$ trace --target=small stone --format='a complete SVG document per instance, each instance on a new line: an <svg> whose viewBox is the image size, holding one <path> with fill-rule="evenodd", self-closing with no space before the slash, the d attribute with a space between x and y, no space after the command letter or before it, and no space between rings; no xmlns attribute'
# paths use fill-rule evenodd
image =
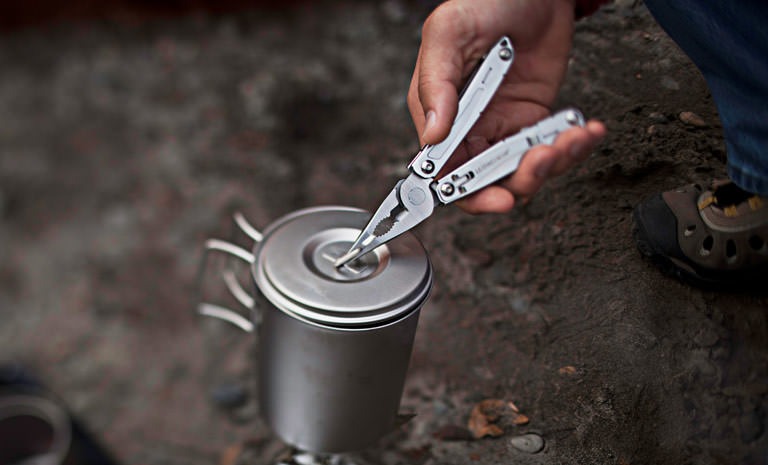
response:
<svg viewBox="0 0 768 465"><path fill-rule="evenodd" d="M527 313L530 308L530 303L529 299L523 296L519 295L514 295L509 300L509 305L515 312L520 313Z"/></svg>
<svg viewBox="0 0 768 465"><path fill-rule="evenodd" d="M510 445L516 449L527 453L534 454L540 452L544 447L544 441L542 437L534 433L531 433L514 437L510 439Z"/></svg>
<svg viewBox="0 0 768 465"><path fill-rule="evenodd" d="M664 123L668 122L667 116L660 112L651 112L648 116L648 117L652 122L657 123Z"/></svg>
<svg viewBox="0 0 768 465"><path fill-rule="evenodd" d="M686 124L696 127L707 127L708 125L700 116L692 112L688 111L684 111L678 115L679 119Z"/></svg>
<svg viewBox="0 0 768 465"><path fill-rule="evenodd" d="M317 458L320 458L313 455L314 454L307 453L301 453L294 456L292 461L299 465L317 465L322 462Z"/></svg>
<svg viewBox="0 0 768 465"><path fill-rule="evenodd" d="M668 76L665 76L661 78L661 86L669 90L671 90L675 91L680 90L680 85L677 81L672 78Z"/></svg>
<svg viewBox="0 0 768 465"><path fill-rule="evenodd" d="M226 383L215 386L211 392L211 400L219 407L227 409L233 409L241 406L245 404L248 398L247 391L243 385L232 383Z"/></svg>

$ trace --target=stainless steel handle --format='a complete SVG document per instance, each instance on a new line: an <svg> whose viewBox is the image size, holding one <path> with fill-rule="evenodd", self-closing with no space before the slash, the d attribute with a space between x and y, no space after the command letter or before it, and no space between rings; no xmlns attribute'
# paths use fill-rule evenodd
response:
<svg viewBox="0 0 768 465"><path fill-rule="evenodd" d="M208 302L203 302L201 298L204 277L210 252L222 252L245 262L250 265L254 263L255 259L254 255L245 249L230 242L218 239L207 239L204 245L204 250L197 276L197 305L196 309L199 314L219 319L230 323L247 332L253 332L258 322L254 298L241 286L234 272L230 269L226 269L221 272L222 279L228 290L239 303L251 312L251 319L247 318L236 311L220 305ZM263 235L248 222L240 212L236 212L233 216L236 226L255 243L261 242Z"/></svg>
<svg viewBox="0 0 768 465"><path fill-rule="evenodd" d="M510 39L503 36L491 49L475 71L461 95L458 105L457 114L448 136L440 144L424 146L410 163L409 168L420 177L427 178L433 178L445 164L483 112L494 95L514 61L514 52Z"/></svg>
<svg viewBox="0 0 768 465"><path fill-rule="evenodd" d="M444 204L450 203L469 195L515 172L524 155L533 147L543 144L551 145L560 133L574 127L585 125L585 120L582 114L578 110L571 108L562 111L497 143L446 175L434 184L434 190L439 200Z"/></svg>

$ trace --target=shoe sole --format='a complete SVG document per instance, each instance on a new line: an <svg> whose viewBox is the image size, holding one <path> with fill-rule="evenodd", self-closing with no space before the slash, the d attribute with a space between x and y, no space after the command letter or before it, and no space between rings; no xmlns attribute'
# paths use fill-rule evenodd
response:
<svg viewBox="0 0 768 465"><path fill-rule="evenodd" d="M646 238L648 234L643 231L638 220L633 212L632 236L640 253L666 275L673 277L687 284L709 290L726 291L753 291L759 288L764 293L768 293L766 289L766 276L768 276L768 266L757 267L745 272L738 272L720 273L700 270L686 262L669 257L657 250Z"/></svg>

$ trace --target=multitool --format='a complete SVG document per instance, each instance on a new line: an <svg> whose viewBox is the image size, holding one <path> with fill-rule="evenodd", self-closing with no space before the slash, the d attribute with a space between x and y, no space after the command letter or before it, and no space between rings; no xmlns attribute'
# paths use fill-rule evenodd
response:
<svg viewBox="0 0 768 465"><path fill-rule="evenodd" d="M577 109L566 109L498 142L452 171L436 179L450 157L486 108L514 61L514 49L509 39L503 36L491 49L482 60L462 92L459 101L457 115L448 136L440 143L423 147L408 166L409 175L399 181L383 201L347 252L335 260L335 266L340 267L364 255L416 226L430 216L437 205L448 204L474 193L516 171L522 158L532 147L543 144L552 144L559 133L575 126L585 126L584 116Z"/></svg>

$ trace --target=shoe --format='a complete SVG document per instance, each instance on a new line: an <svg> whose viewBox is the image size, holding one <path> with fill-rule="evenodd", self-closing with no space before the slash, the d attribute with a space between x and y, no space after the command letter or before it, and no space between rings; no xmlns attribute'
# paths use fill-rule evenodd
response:
<svg viewBox="0 0 768 465"><path fill-rule="evenodd" d="M710 190L703 190L697 184L651 196L636 207L633 213L633 235L640 252L667 272L694 284L712 287L752 287L756 285L768 286L768 199L744 191L730 181L715 183Z"/></svg>

